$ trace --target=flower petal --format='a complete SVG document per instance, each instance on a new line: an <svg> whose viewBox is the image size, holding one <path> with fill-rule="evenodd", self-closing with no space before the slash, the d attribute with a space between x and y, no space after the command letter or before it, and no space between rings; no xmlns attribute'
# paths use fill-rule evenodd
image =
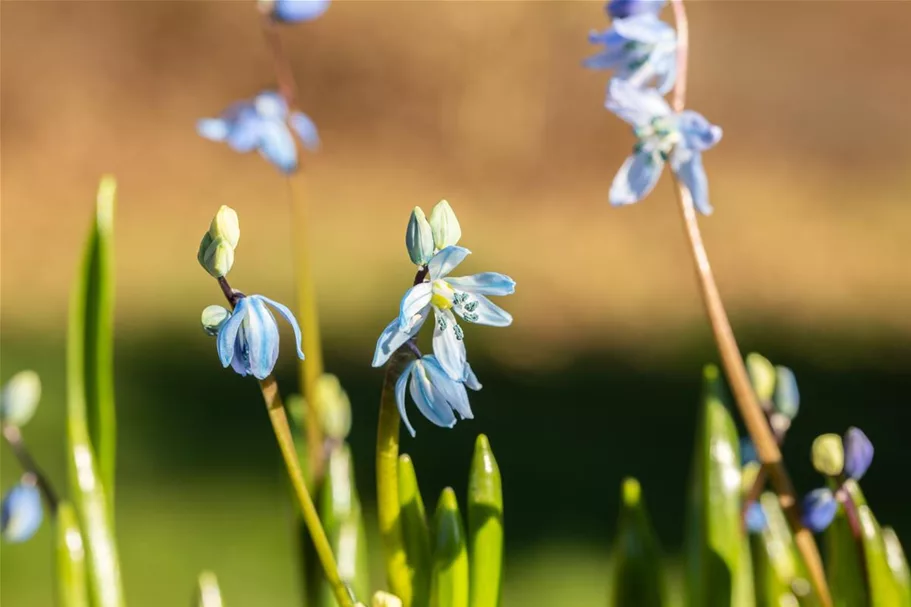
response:
<svg viewBox="0 0 911 607"><path fill-rule="evenodd" d="M420 326L426 318L427 308L430 304L432 287L431 283L423 282L410 288L403 297L400 306L399 322L402 330L406 330L416 325ZM424 315L417 318L414 317Z"/></svg>
<svg viewBox="0 0 911 607"><path fill-rule="evenodd" d="M678 121L678 126L684 139L685 147L698 151L704 151L714 146L721 140L723 133L721 127L712 124L699 113L691 110L685 110L679 114Z"/></svg>
<svg viewBox="0 0 911 607"><path fill-rule="evenodd" d="M676 38L675 30L668 24L662 21L652 14L644 14L624 19L616 20L612 23L612 27L619 35L628 40L654 45L663 42L674 42Z"/></svg>
<svg viewBox="0 0 911 607"><path fill-rule="evenodd" d="M806 496L803 502L803 522L806 527L815 532L820 532L826 529L831 523L837 512L838 504L830 490L826 488L821 488L812 491Z"/></svg>
<svg viewBox="0 0 911 607"><path fill-rule="evenodd" d="M457 322L451 310L442 311L434 307L435 320L432 344L436 358L451 379L459 381L464 377L464 367L467 357L465 345L462 336L461 329L457 327Z"/></svg>
<svg viewBox="0 0 911 607"><path fill-rule="evenodd" d="M320 140L315 123L304 113L295 111L290 115L289 122L291 127L301 140L305 147L313 152L320 148Z"/></svg>
<svg viewBox="0 0 911 607"><path fill-rule="evenodd" d="M291 326L295 335L297 354L300 360L305 360L305 355L302 349L302 333L297 321L290 309L284 305L262 295L258 295L257 297L275 309Z"/></svg>
<svg viewBox="0 0 911 607"><path fill-rule="evenodd" d="M459 381L455 381L451 379L436 357L432 355L423 357L424 367L434 388L453 410L463 419L473 419L473 414L471 410L465 386Z"/></svg>
<svg viewBox="0 0 911 607"><path fill-rule="evenodd" d="M429 277L431 281L444 278L470 254L469 250L463 247L453 245L446 247L438 252L428 263Z"/></svg>
<svg viewBox="0 0 911 607"><path fill-rule="evenodd" d="M471 293L477 293L486 295L503 296L515 293L515 281L510 277L503 274L492 272L485 272L470 276L447 278L446 282L455 289L465 291Z"/></svg>
<svg viewBox="0 0 911 607"><path fill-rule="evenodd" d="M464 305L452 309L467 321L476 324L498 327L502 327L509 326L513 321L512 316L507 312L495 304L482 294L472 294L472 299ZM471 306L472 300L477 302L476 306Z"/></svg>
<svg viewBox="0 0 911 607"><path fill-rule="evenodd" d="M844 470L848 477L856 480L860 480L871 465L874 453L874 448L868 437L859 429L855 427L851 427L846 432L844 438L844 447L845 455Z"/></svg>
<svg viewBox="0 0 911 607"><path fill-rule="evenodd" d="M430 310L429 306L421 310L419 314L420 318L415 321L409 329L402 329L398 317L388 324L377 341L372 364L373 367L378 367L383 365L397 349L409 339L413 337L418 333L424 322Z"/></svg>
<svg viewBox="0 0 911 607"><path fill-rule="evenodd" d="M224 119L218 118L214 119L208 118L197 121L197 133L204 138L216 142L224 142L230 132L229 124Z"/></svg>
<svg viewBox="0 0 911 607"><path fill-rule="evenodd" d="M769 525L763 509L760 503L755 500L748 505L745 515L745 521L747 529L751 533L760 533Z"/></svg>
<svg viewBox="0 0 911 607"><path fill-rule="evenodd" d="M262 156L285 173L290 173L297 169L297 154L296 145L288 127L283 122L273 121L262 121L260 132L259 151Z"/></svg>
<svg viewBox="0 0 911 607"><path fill-rule="evenodd" d="M288 104L284 97L276 91L264 91L256 96L252 103L258 116L267 121L273 122L283 123L288 113Z"/></svg>
<svg viewBox="0 0 911 607"><path fill-rule="evenodd" d="M233 312L229 318L221 324L217 338L217 351L223 367L228 367L231 363L235 355L235 343L238 337L238 332L247 313L249 305L245 298L241 298L237 303Z"/></svg>
<svg viewBox="0 0 911 607"><path fill-rule="evenodd" d="M295 23L313 20L322 15L328 8L330 4L330 0L275 0L272 15L278 21L285 23Z"/></svg>
<svg viewBox="0 0 911 607"><path fill-rule="evenodd" d="M687 188L698 211L704 215L709 215L714 211L709 201L707 176L703 166L700 153L678 148L674 153L675 173Z"/></svg>
<svg viewBox="0 0 911 607"><path fill-rule="evenodd" d="M226 143L235 151L241 153L247 153L257 148L260 144L262 134L263 120L248 108L240 113L237 119L230 126L230 131L226 139Z"/></svg>
<svg viewBox="0 0 911 607"><path fill-rule="evenodd" d="M472 390L477 391L482 389L482 385L473 371L469 363L466 361L465 368L465 375L463 379L463 382L466 387Z"/></svg>
<svg viewBox="0 0 911 607"><path fill-rule="evenodd" d="M233 370L242 377L252 374L252 369L250 368L249 359L246 348L246 340L245 340L243 327L242 325L238 333L238 337L234 343L234 355L231 361L230 365Z"/></svg>
<svg viewBox="0 0 911 607"><path fill-rule="evenodd" d="M658 14L666 3L666 0L611 0L606 4L606 9L610 18L618 20L633 17L640 14L649 13Z"/></svg>
<svg viewBox="0 0 911 607"><path fill-rule="evenodd" d="M252 374L258 379L264 379L270 375L277 360L279 340L279 335L276 320L259 296L255 295L244 298L249 300L249 309L243 323L244 336Z"/></svg>
<svg viewBox="0 0 911 607"><path fill-rule="evenodd" d="M656 91L651 89L643 90L631 83L620 79L612 79L609 85L606 108L628 123L634 126L643 126L649 123L655 117L671 115L671 109L666 100Z"/></svg>
<svg viewBox="0 0 911 607"><path fill-rule="evenodd" d="M416 361L411 361L406 367L396 382L395 389L395 393L396 401L400 416L409 432L414 437L416 433L408 418L405 403L405 390L408 379L412 372Z"/></svg>
<svg viewBox="0 0 911 607"><path fill-rule="evenodd" d="M418 361L415 366L412 376L410 389L411 395L420 412L430 421L438 426L452 428L457 421L452 410L436 387L432 384L422 361Z"/></svg>
<svg viewBox="0 0 911 607"><path fill-rule="evenodd" d="M641 200L651 192L659 179L665 163L658 157L646 152L639 152L627 158L616 175L610 189L609 200L612 205L617 206L632 204Z"/></svg>

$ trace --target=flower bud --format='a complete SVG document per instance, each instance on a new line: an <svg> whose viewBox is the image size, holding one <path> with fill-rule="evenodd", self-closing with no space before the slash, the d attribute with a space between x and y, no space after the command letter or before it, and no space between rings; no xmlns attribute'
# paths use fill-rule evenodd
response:
<svg viewBox="0 0 911 607"><path fill-rule="evenodd" d="M373 596L371 604L371 607L402 607L403 603L398 597L389 593L381 591L377 591Z"/></svg>
<svg viewBox="0 0 911 607"><path fill-rule="evenodd" d="M213 238L208 233L204 236L200 246L200 262L204 269L211 275L216 278L221 278L231 271L234 261L234 249L224 238Z"/></svg>
<svg viewBox="0 0 911 607"><path fill-rule="evenodd" d="M746 365L755 393L763 406L770 402L774 394L776 378L775 368L768 359L757 353L749 353L746 358Z"/></svg>
<svg viewBox="0 0 911 607"><path fill-rule="evenodd" d="M308 21L315 19L322 15L328 8L331 0L258 0L261 11L272 16L276 21L284 23L296 23Z"/></svg>
<svg viewBox="0 0 911 607"><path fill-rule="evenodd" d="M750 461L743 466L741 474L741 491L743 496L748 496L759 475L761 464L757 461Z"/></svg>
<svg viewBox="0 0 911 607"><path fill-rule="evenodd" d="M440 250L446 247L457 244L461 236L461 229L457 218L450 205L446 200L442 200L433 207L429 220L435 247Z"/></svg>
<svg viewBox="0 0 911 607"><path fill-rule="evenodd" d="M659 13L666 3L666 0L611 0L604 6L611 19L624 19L645 14L655 14Z"/></svg>
<svg viewBox="0 0 911 607"><path fill-rule="evenodd" d="M865 473L871 464L874 453L874 448L868 437L859 429L855 427L850 427L845 434L844 441L845 458L844 467L845 473L852 479L859 480Z"/></svg>
<svg viewBox="0 0 911 607"><path fill-rule="evenodd" d="M432 229L430 224L427 220L424 213L420 207L415 207L410 217L406 233L406 245L410 259L415 265L422 266L427 264L433 256L434 250L434 242Z"/></svg>
<svg viewBox="0 0 911 607"><path fill-rule="evenodd" d="M209 232L213 240L220 238L224 239L232 248L236 248L238 244L240 234L238 214L233 209L225 205L222 205L212 220L210 225Z"/></svg>
<svg viewBox="0 0 911 607"><path fill-rule="evenodd" d="M225 308L219 305L210 305L203 310L201 317L201 321L204 331L211 336L216 336L222 323L230 317L231 313Z"/></svg>
<svg viewBox="0 0 911 607"><path fill-rule="evenodd" d="M11 543L17 543L26 541L34 535L40 526L43 518L43 511L40 492L35 483L34 477L30 474L26 474L20 483L13 487L3 498L0 508L0 531L4 540Z"/></svg>
<svg viewBox="0 0 911 607"><path fill-rule="evenodd" d="M845 453L841 437L835 434L829 434L819 435L813 442L811 450L812 456L811 456L813 467L821 474L832 477L838 476L842 472L845 462Z"/></svg>
<svg viewBox="0 0 911 607"><path fill-rule="evenodd" d="M745 522L747 530L751 533L760 533L768 527L768 522L764 511L760 503L755 501L748 504L745 514Z"/></svg>
<svg viewBox="0 0 911 607"><path fill-rule="evenodd" d="M323 374L318 381L316 387L316 396L323 429L326 436L338 440L344 440L350 432L352 420L350 400L336 375L329 374Z"/></svg>
<svg viewBox="0 0 911 607"><path fill-rule="evenodd" d="M775 394L774 392L773 403L775 410L789 419L793 421L799 411L800 397L795 375L789 368L782 366L777 366L776 371Z"/></svg>
<svg viewBox="0 0 911 607"><path fill-rule="evenodd" d="M24 425L33 417L38 405L41 393L41 383L38 374L30 370L20 372L10 378L0 393L0 417L3 423L20 427Z"/></svg>
<svg viewBox="0 0 911 607"><path fill-rule="evenodd" d="M838 504L834 496L830 490L825 488L822 488L811 491L804 499L802 505L802 519L804 526L815 532L820 532L826 529L831 523L837 512Z"/></svg>

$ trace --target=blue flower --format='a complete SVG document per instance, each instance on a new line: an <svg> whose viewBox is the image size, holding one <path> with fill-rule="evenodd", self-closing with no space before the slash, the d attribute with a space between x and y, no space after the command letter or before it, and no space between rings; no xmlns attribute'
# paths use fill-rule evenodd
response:
<svg viewBox="0 0 911 607"><path fill-rule="evenodd" d="M605 8L609 16L613 19L624 19L644 14L651 14L656 15L662 10L666 3L666 0L612 0L606 4Z"/></svg>
<svg viewBox="0 0 911 607"><path fill-rule="evenodd" d="M604 49L600 53L585 60L583 66L594 69L614 70L616 79L625 81L637 87L646 87L653 83L660 93L665 94L672 89L676 75L676 35L674 29L652 14L643 14L625 19L615 20L609 29L602 33L594 32L589 33L589 42L593 44L604 44Z"/></svg>
<svg viewBox="0 0 911 607"><path fill-rule="evenodd" d="M487 296L502 296L514 293L516 283L509 277L500 273L487 272L465 277L448 277L449 273L471 253L467 249L457 246L449 246L436 253L427 265L429 281L423 282L408 290L402 300L399 317L389 324L378 339L373 362L374 368L383 365L396 349L417 334L432 310L435 318L433 340L433 349L439 364L453 380L461 380L465 374L466 354L462 329L458 324L455 315L471 323L491 326L504 327L512 324L512 316L489 300Z"/></svg>
<svg viewBox="0 0 911 607"><path fill-rule="evenodd" d="M411 435L415 436L415 431L408 418L405 406L405 389L410 377L410 392L413 400L422 414L435 425L447 428L453 427L457 421L456 414L462 419L472 419L473 415L469 403L466 387L476 391L482 387L469 365L465 362L463 374L459 379L452 379L447 373L434 355L426 355L409 363L396 382L395 389L396 401L400 415Z"/></svg>
<svg viewBox="0 0 911 607"><path fill-rule="evenodd" d="M859 481L872 463L874 452L874 448L868 437L859 429L855 427L851 427L845 433L843 442L844 450L844 472L848 477Z"/></svg>
<svg viewBox="0 0 911 607"><path fill-rule="evenodd" d="M217 349L220 360L224 367L230 366L241 376L251 375L261 380L269 376L274 368L279 352L279 335L276 319L266 305L271 306L289 322L294 330L298 357L303 361L304 355L301 349L301 331L295 318L287 307L261 295L251 295L240 299L231 315L220 324L217 335Z"/></svg>
<svg viewBox="0 0 911 607"><path fill-rule="evenodd" d="M327 10L330 4L330 0L261 0L264 4L272 6L271 14L275 20L285 23L296 23L308 21L318 18Z"/></svg>
<svg viewBox="0 0 911 607"><path fill-rule="evenodd" d="M32 537L40 527L43 517L43 510L40 492L35 483L26 481L24 476L24 480L12 488L3 498L0 508L0 527L3 539L12 543L17 543L25 541Z"/></svg>
<svg viewBox="0 0 911 607"><path fill-rule="evenodd" d="M768 522L763 509L760 503L756 501L752 501L747 507L745 514L745 522L747 530L751 533L759 533L766 529Z"/></svg>
<svg viewBox="0 0 911 607"><path fill-rule="evenodd" d="M638 140L633 149L633 153L624 163L613 181L609 196L612 205L627 205L637 202L649 194L656 184L666 162L670 161L671 169L688 189L698 210L707 215L713 211L709 202L707 177L702 164L701 153L712 147L721 139L722 131L720 127L710 124L702 115L688 110L678 113L673 112L663 97L656 91L639 89L629 83L615 79L611 82L606 107L633 127Z"/></svg>
<svg viewBox="0 0 911 607"><path fill-rule="evenodd" d="M820 488L812 491L804 498L802 506L803 520L804 526L815 532L820 532L826 529L832 522L837 512L838 504L831 490L824 488Z"/></svg>
<svg viewBox="0 0 911 607"><path fill-rule="evenodd" d="M747 437L744 437L739 440L741 460L741 465L744 466L750 463L758 462L758 455L754 444L751 439Z"/></svg>
<svg viewBox="0 0 911 607"><path fill-rule="evenodd" d="M260 94L250 101L244 101L233 104L218 118L208 118L197 121L197 132L203 137L212 141L227 143L234 151L244 153L256 150L266 159L285 173L291 173L298 168L297 148L293 134L298 136L305 147L315 151L319 146L319 139L316 127L310 118L301 112L289 112L287 104L283 97L277 93L268 91Z"/></svg>

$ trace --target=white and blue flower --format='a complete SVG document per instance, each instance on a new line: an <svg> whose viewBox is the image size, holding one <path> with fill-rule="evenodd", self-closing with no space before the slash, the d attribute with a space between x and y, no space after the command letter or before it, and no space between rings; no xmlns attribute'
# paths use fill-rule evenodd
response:
<svg viewBox="0 0 911 607"><path fill-rule="evenodd" d="M612 19L625 19L645 14L657 15L663 8L666 4L667 0L610 0L604 8Z"/></svg>
<svg viewBox="0 0 911 607"><path fill-rule="evenodd" d="M410 395L422 414L435 425L447 428L453 427L459 419L472 419L473 415L469 403L466 387L476 391L482 387L467 362L463 368L463 374L457 379L452 379L434 355L426 355L409 363L396 382L395 389L396 402L401 417L411 435L415 436L415 431L408 418L405 405L405 390L410 378Z"/></svg>
<svg viewBox="0 0 911 607"><path fill-rule="evenodd" d="M275 20L284 23L296 23L308 21L318 18L327 10L330 4L330 0L260 0L260 4L264 6Z"/></svg>
<svg viewBox="0 0 911 607"><path fill-rule="evenodd" d="M622 80L640 88L653 85L663 94L671 91L676 77L676 34L674 28L647 12L626 18L614 20L610 28L603 32L590 32L588 41L593 44L601 44L605 47L600 53L585 60L583 66L594 69L613 70L615 79Z"/></svg>
<svg viewBox="0 0 911 607"><path fill-rule="evenodd" d="M450 272L458 266L471 252L460 246L448 246L437 253L427 265L428 280L412 287L402 299L399 317L389 324L378 339L372 365L376 367L383 365L398 348L417 334L432 311L434 315L433 351L439 364L453 380L460 380L465 376L466 354L462 329L457 322L456 315L471 323L501 327L510 326L513 316L489 300L487 296L505 296L515 292L515 282L509 277L500 273L487 272L465 277L449 277Z"/></svg>
<svg viewBox="0 0 911 607"><path fill-rule="evenodd" d="M297 146L295 140L295 134L307 149L314 151L319 148L319 138L316 126L309 117L298 111L289 112L286 100L276 92L267 91L257 95L254 99L233 104L218 118L206 118L197 122L197 132L203 137L212 141L226 143L235 151L244 153L256 150L267 160L285 173L291 173L298 168Z"/></svg>
<svg viewBox="0 0 911 607"><path fill-rule="evenodd" d="M24 542L33 536L39 528L43 519L43 509L40 491L36 485L33 478L29 479L27 474L21 482L11 488L3 498L0 507L0 528L4 540L13 543Z"/></svg>
<svg viewBox="0 0 911 607"><path fill-rule="evenodd" d="M670 163L671 169L688 189L698 210L707 215L713 211L709 201L708 182L702 162L702 152L714 146L722 138L722 129L710 123L699 113L688 110L678 113L674 113L664 98L656 90L642 90L627 82L615 79L611 82L606 107L633 127L638 140L633 149L633 153L622 165L611 186L609 197L612 205L628 205L639 201L649 194L657 182L666 162Z"/></svg>
<svg viewBox="0 0 911 607"><path fill-rule="evenodd" d="M241 376L252 375L261 381L270 375L276 363L279 352L279 334L276 319L267 306L272 306L292 327L294 332L298 357L303 360L304 354L301 348L301 332L298 324L292 313L286 306L260 295L250 295L239 299L233 312L221 321L217 329L217 350L220 360L224 367L230 366Z"/></svg>

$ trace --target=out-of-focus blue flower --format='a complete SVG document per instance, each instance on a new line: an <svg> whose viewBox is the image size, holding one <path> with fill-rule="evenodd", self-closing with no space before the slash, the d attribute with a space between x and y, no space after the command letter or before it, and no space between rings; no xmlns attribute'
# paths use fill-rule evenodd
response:
<svg viewBox="0 0 911 607"><path fill-rule="evenodd" d="M319 146L319 139L316 127L310 118L301 112L289 112L287 104L283 97L275 92L267 91L256 96L253 100L238 102L232 105L218 118L206 118L197 122L197 132L203 137L212 141L227 143L235 151L244 153L256 150L267 160L285 173L291 173L298 168L297 148L294 138L295 133L307 149L315 151Z"/></svg>
<svg viewBox="0 0 911 607"><path fill-rule="evenodd" d="M605 6L605 10L612 19L624 19L645 14L657 15L662 10L666 3L666 0L610 0Z"/></svg>
<svg viewBox="0 0 911 607"><path fill-rule="evenodd" d="M488 299L487 295L502 296L514 293L516 283L509 277L500 273L487 272L465 277L448 277L449 273L471 253L467 249L457 246L448 246L437 253L427 265L429 280L416 285L407 291L402 300L399 317L389 324L378 339L373 362L374 368L383 365L396 349L417 334L432 310L435 318L433 340L433 349L437 362L453 380L460 380L465 376L466 354L462 330L456 320L456 314L469 323L501 327L512 324L512 316Z"/></svg>
<svg viewBox="0 0 911 607"><path fill-rule="evenodd" d="M17 543L25 541L32 537L40 527L43 517L43 510L40 492L34 482L30 482L25 479L13 487L3 498L0 508L0 527L3 539L11 543Z"/></svg>
<svg viewBox="0 0 911 607"><path fill-rule="evenodd" d="M406 385L410 377L410 391L412 399L425 417L437 426L451 428L457 423L457 414L459 419L472 419L473 415L470 406L466 389L480 390L481 386L469 365L465 362L462 376L458 379L451 378L434 355L426 355L409 363L396 383L395 390L396 400L401 417L411 435L415 436L415 431L408 418L405 406L405 395Z"/></svg>
<svg viewBox="0 0 911 607"><path fill-rule="evenodd" d="M303 361L304 357L301 347L301 332L297 322L290 310L283 305L261 295L251 295L239 299L232 314L219 325L217 337L217 349L219 357L224 367L230 366L241 376L252 375L258 379L264 379L270 375L276 363L279 351L279 335L276 319L266 305L271 306L293 327L298 357Z"/></svg>
<svg viewBox="0 0 911 607"><path fill-rule="evenodd" d="M613 79L610 85L606 107L633 127L638 140L633 149L633 153L624 163L612 183L609 198L612 205L628 205L639 201L649 194L656 184L666 162L670 162L671 169L688 189L698 210L707 215L713 211L709 201L707 176L702 164L701 153L715 145L722 138L722 129L710 123L700 114L688 110L678 113L673 112L663 97L656 90L642 90L625 81Z"/></svg>
<svg viewBox="0 0 911 607"><path fill-rule="evenodd" d="M768 522L761 504L757 501L752 501L747 507L745 514L745 522L747 530L751 533L759 533L766 529Z"/></svg>
<svg viewBox="0 0 911 607"><path fill-rule="evenodd" d="M330 4L330 0L260 0L260 3L270 9L270 13L275 20L284 23L296 23L308 21L318 18L327 10Z"/></svg>
<svg viewBox="0 0 911 607"><path fill-rule="evenodd" d="M594 32L589 33L589 42L593 44L603 44L604 48L600 53L585 60L583 66L594 69L614 70L614 79L623 80L639 88L653 85L664 95L672 89L676 75L676 35L673 28L659 19L653 14L642 14L630 18L615 20L609 29L602 33Z"/></svg>
<svg viewBox="0 0 911 607"><path fill-rule="evenodd" d="M775 392L773 398L773 405L775 410L791 420L795 418L799 410L800 400L800 396L796 378L792 370L783 366L776 366L776 375Z"/></svg>
<svg viewBox="0 0 911 607"><path fill-rule="evenodd" d="M741 465L744 466L753 462L758 462L757 452L755 446L749 437L744 437L740 439L740 445Z"/></svg>
<svg viewBox="0 0 911 607"><path fill-rule="evenodd" d="M874 448L868 437L859 429L855 427L850 427L845 434L843 442L845 459L844 460L844 472L848 477L856 480L860 480L872 463L874 452Z"/></svg>
<svg viewBox="0 0 911 607"><path fill-rule="evenodd" d="M838 504L831 490L824 488L820 488L812 491L804 498L802 506L803 520L804 526L815 532L820 532L826 529L830 525L836 514L838 508Z"/></svg>

